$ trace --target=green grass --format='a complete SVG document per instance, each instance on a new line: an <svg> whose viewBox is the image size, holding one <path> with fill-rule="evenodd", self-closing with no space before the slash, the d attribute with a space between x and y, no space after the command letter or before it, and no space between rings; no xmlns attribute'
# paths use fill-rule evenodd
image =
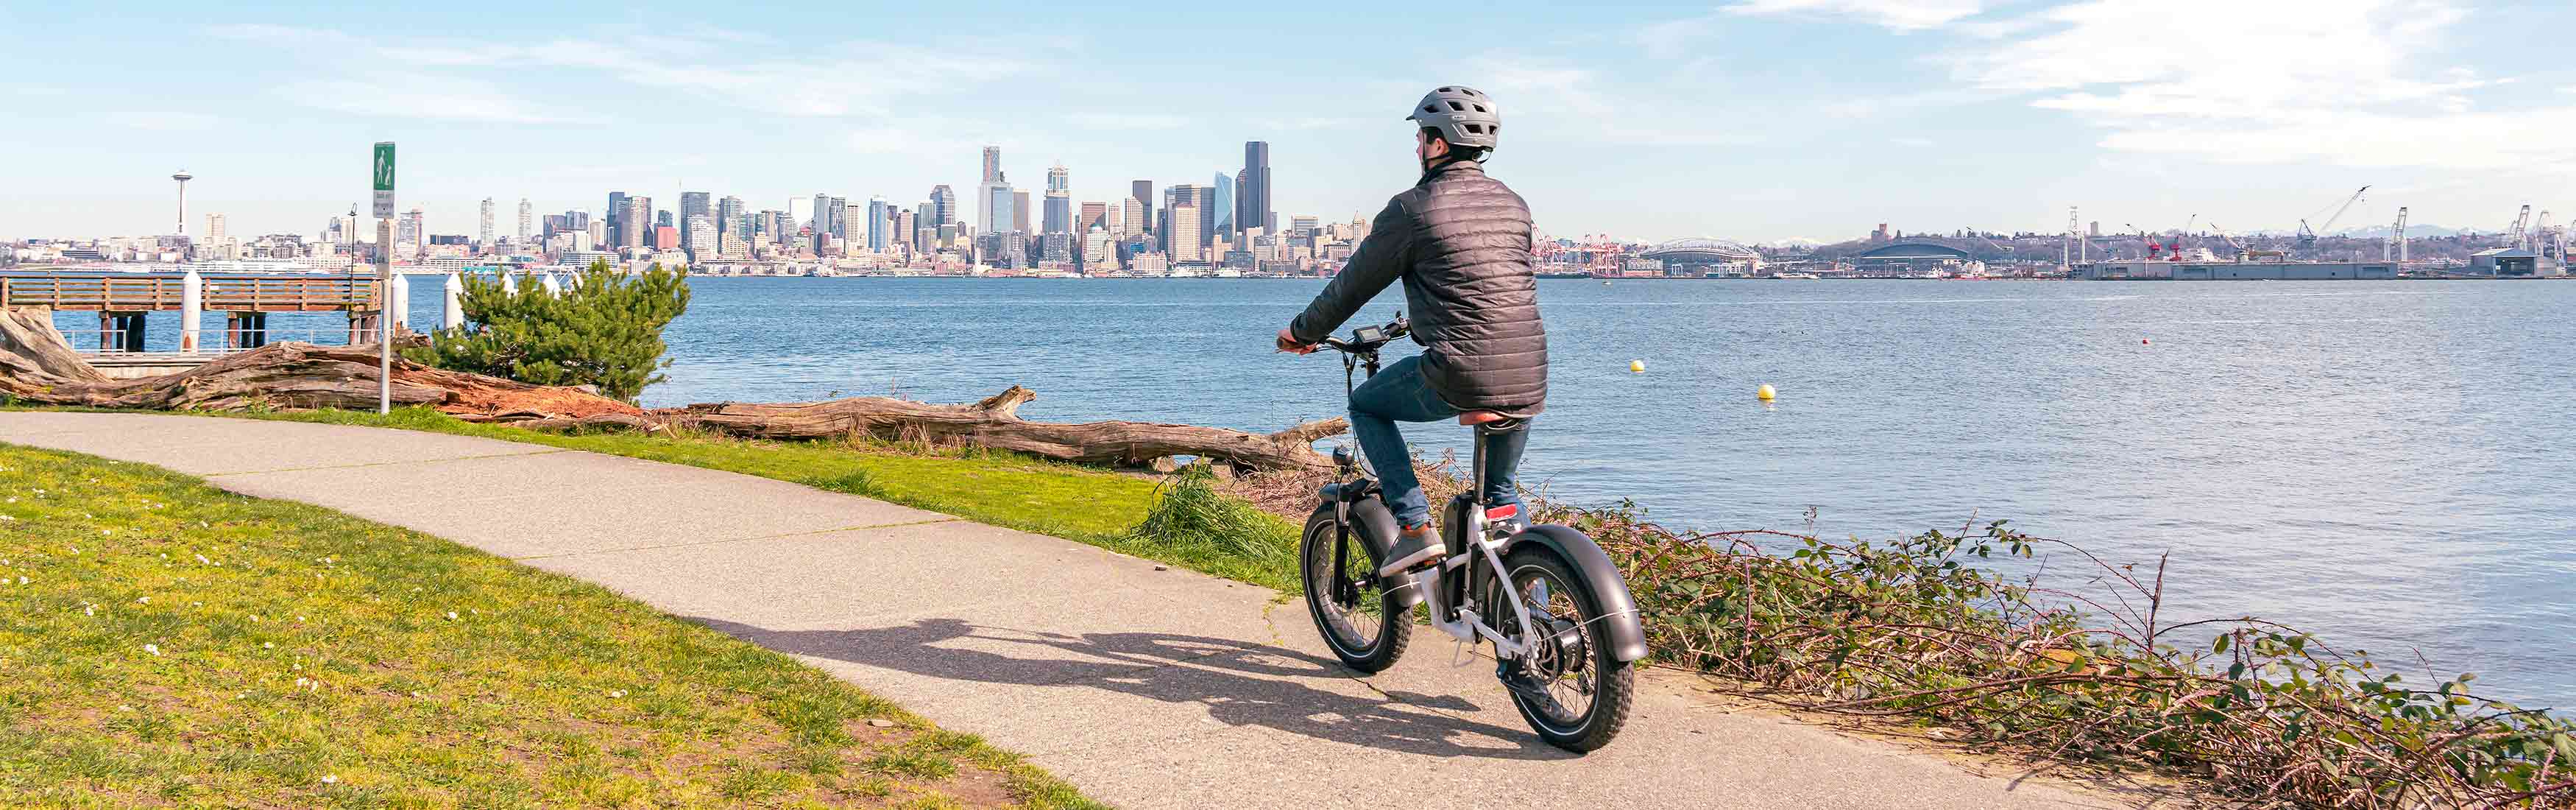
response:
<svg viewBox="0 0 2576 810"><path fill-rule="evenodd" d="M336 410L221 414L266 419L399 428L524 442L748 474L879 499L986 523L1064 538L1290 593L1299 592L1295 557L1296 527L1237 498L1221 494L1203 477L1177 476L1162 484L1140 477L1005 452L970 449L937 453L917 452L876 443L755 441L719 437L621 432L556 433L465 422L427 408L405 408L386 415Z"/></svg>
<svg viewBox="0 0 2576 810"><path fill-rule="evenodd" d="M0 794L1 807L323 807L384 808L1000 806L1095 807L1064 783L970 736L946 732L823 672L573 579L535 571L446 541L291 502L251 500L157 468L0 444Z"/></svg>

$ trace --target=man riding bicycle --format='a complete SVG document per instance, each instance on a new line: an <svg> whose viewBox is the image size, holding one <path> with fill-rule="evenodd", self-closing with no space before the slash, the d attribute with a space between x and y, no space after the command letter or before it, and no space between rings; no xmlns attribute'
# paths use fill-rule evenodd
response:
<svg viewBox="0 0 2576 810"><path fill-rule="evenodd" d="M1535 298L1530 214L1521 197L1485 174L1480 160L1496 147L1499 118L1489 97L1471 88L1450 86L1436 89L1415 104L1407 119L1417 123L1415 154L1424 171L1414 187L1393 197L1338 275L1276 339L1279 350L1306 354L1390 283L1402 279L1415 342L1425 346L1423 353L1397 361L1353 390L1348 401L1351 426L1402 529L1380 572L1390 576L1437 562L1446 550L1432 532L1430 509L1396 422L1430 422L1457 416L1477 422L1533 418L1543 409L1546 391L1546 340ZM1526 428L1486 433L1484 501L1498 517L1520 508L1513 478L1528 435Z"/></svg>

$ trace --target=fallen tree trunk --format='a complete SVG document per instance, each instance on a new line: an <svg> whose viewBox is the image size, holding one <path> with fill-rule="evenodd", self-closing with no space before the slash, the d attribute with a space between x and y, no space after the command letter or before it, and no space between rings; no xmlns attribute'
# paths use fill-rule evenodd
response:
<svg viewBox="0 0 2576 810"><path fill-rule="evenodd" d="M38 404L127 409L200 410L375 408L379 397L379 358L375 346L324 346L289 341L222 357L183 372L126 380L73 381L16 374L0 375L0 390L19 400ZM396 406L428 406L474 421L580 418L619 413L641 415L641 408L573 388L538 386L487 376L438 369L396 358L390 397Z"/></svg>
<svg viewBox="0 0 2576 810"><path fill-rule="evenodd" d="M1312 449L1312 441L1346 431L1347 422L1336 416L1267 435L1201 426L1123 421L1107 421L1072 424L1023 421L1016 414L1017 408L1037 395L1017 385L973 404L933 404L881 397L858 397L821 402L772 404L714 403L651 411L653 416L673 425L750 438L813 439L862 435L882 440L971 445L1021 452L1071 462L1142 467L1162 458L1185 455L1219 459L1240 467L1265 470L1328 467L1330 462Z"/></svg>
<svg viewBox="0 0 2576 810"><path fill-rule="evenodd" d="M390 397L397 406L428 406L467 421L505 423L536 429L620 429L652 432L675 427L744 438L798 440L864 438L987 447L1094 465L1146 466L1177 455L1219 460L1238 468L1269 470L1328 467L1330 462L1311 448L1312 441L1346 431L1345 419L1327 419L1268 434L1186 425L1117 421L1068 424L1021 421L1015 410L1037 394L1018 386L973 404L942 405L873 396L805 403L716 403L648 410L579 388L532 385L496 377L439 369L396 358ZM378 358L374 346L326 346L289 342L222 357L185 372L128 380L108 380L96 374L47 327L40 332L14 321L0 325L10 342L0 344L0 394L31 404L150 410L372 409L378 398Z"/></svg>

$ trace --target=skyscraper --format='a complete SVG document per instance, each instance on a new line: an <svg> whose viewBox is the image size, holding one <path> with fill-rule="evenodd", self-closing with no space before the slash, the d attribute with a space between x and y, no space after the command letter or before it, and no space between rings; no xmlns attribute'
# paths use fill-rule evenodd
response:
<svg viewBox="0 0 2576 810"><path fill-rule="evenodd" d="M1209 211L1212 215L1211 233L1231 235L1235 232L1235 179L1220 172L1214 176L1212 197Z"/></svg>
<svg viewBox="0 0 2576 810"><path fill-rule="evenodd" d="M623 225L628 206L627 201L629 195L625 192L612 191L608 195L608 204L601 218L606 224L606 244L612 248L626 246Z"/></svg>
<svg viewBox="0 0 2576 810"><path fill-rule="evenodd" d="M931 209L926 226L934 228L956 223L956 194L949 185L941 184L935 186L931 193Z"/></svg>
<svg viewBox="0 0 2576 810"><path fill-rule="evenodd" d="M830 197L829 208L829 232L837 240L847 241L849 233L847 212L848 206L845 197Z"/></svg>
<svg viewBox="0 0 2576 810"><path fill-rule="evenodd" d="M749 222L745 210L745 202L738 197L729 195L718 200L716 205L715 224L719 237L730 233L748 244L750 237L747 233Z"/></svg>
<svg viewBox="0 0 2576 810"><path fill-rule="evenodd" d="M1072 233L1075 229L1072 215L1068 171L1063 165L1059 164L1049 168L1042 221L1042 233Z"/></svg>
<svg viewBox="0 0 2576 810"><path fill-rule="evenodd" d="M829 194L817 193L813 199L809 222L810 234L823 234L828 232L830 225L829 213L831 198Z"/></svg>
<svg viewBox="0 0 2576 810"><path fill-rule="evenodd" d="M494 230L494 199L486 197L480 202L480 215L478 237L478 246L488 247L493 244Z"/></svg>
<svg viewBox="0 0 2576 810"><path fill-rule="evenodd" d="M710 193L701 191L684 191L681 196L678 222L681 229L681 244L695 251L701 237L696 232L700 218L704 218L706 226L712 228L714 224ZM709 234L705 237L709 247L713 245L713 235Z"/></svg>
<svg viewBox="0 0 2576 810"><path fill-rule="evenodd" d="M207 214L206 243L214 245L219 245L226 239L227 233L225 214L220 213Z"/></svg>
<svg viewBox="0 0 2576 810"><path fill-rule="evenodd" d="M1138 201L1141 208L1140 222L1130 223L1129 233L1136 233L1141 229L1150 229L1155 220L1154 195L1153 181L1148 180L1134 180L1131 184L1131 198Z"/></svg>
<svg viewBox="0 0 2576 810"><path fill-rule="evenodd" d="M1170 208L1171 223L1169 231L1181 237L1170 242L1167 252L1172 262L1200 262L1208 260L1205 254L1206 243L1204 239L1194 239L1189 236L1198 233L1205 224L1201 216L1201 209L1193 201L1176 204Z"/></svg>
<svg viewBox="0 0 2576 810"><path fill-rule="evenodd" d="M988 233L1008 230L1010 221L1008 187L1005 174L1000 167L1000 148L995 145L988 145L983 148L983 171L978 187L978 219L975 224Z"/></svg>
<svg viewBox="0 0 2576 810"><path fill-rule="evenodd" d="M1074 219L1072 230L1077 233L1087 233L1095 227L1105 228L1108 224L1106 219L1108 204L1103 202L1087 201L1080 204L1079 212Z"/></svg>
<svg viewBox="0 0 2576 810"><path fill-rule="evenodd" d="M1025 234L1031 231L1031 200L1029 192L1015 189L1012 193L1012 216L1009 220L1012 224L1011 231Z"/></svg>
<svg viewBox="0 0 2576 810"><path fill-rule="evenodd" d="M523 243L527 242L532 236L532 207L528 199L522 198L519 202L516 235L516 241Z"/></svg>
<svg viewBox="0 0 2576 810"><path fill-rule="evenodd" d="M1012 219L1012 205L1014 197L1012 190L1007 184L985 183L982 205L985 217L982 226L987 234L1009 230L1009 225Z"/></svg>
<svg viewBox="0 0 2576 810"><path fill-rule="evenodd" d="M646 242L646 232L650 227L649 217L650 203L648 198L628 196L621 193L623 209L614 219L614 247L619 248L642 248Z"/></svg>
<svg viewBox="0 0 2576 810"><path fill-rule="evenodd" d="M1122 238L1142 233L1146 224L1145 204L1140 198L1130 197L1120 201L1119 225L1116 229Z"/></svg>
<svg viewBox="0 0 2576 810"><path fill-rule="evenodd" d="M866 244L870 251L885 251L888 242L889 216L889 209L884 199L880 196L872 196L867 205Z"/></svg>
<svg viewBox="0 0 2576 810"><path fill-rule="evenodd" d="M1277 229L1272 208L1271 170L1269 164L1269 143L1261 141L1247 141L1245 146L1242 184L1238 191L1239 206L1237 220L1237 230L1259 227L1266 233L1275 233Z"/></svg>

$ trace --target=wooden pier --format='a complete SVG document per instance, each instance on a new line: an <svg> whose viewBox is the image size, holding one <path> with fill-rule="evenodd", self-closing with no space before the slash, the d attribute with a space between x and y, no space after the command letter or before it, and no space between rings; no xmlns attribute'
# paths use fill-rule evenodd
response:
<svg viewBox="0 0 2576 810"><path fill-rule="evenodd" d="M386 289L373 275L316 274L306 275L74 272L51 271L0 275L0 308L39 307L57 311L94 311L101 317L95 352L129 354L144 352L147 313L176 311L181 314L179 355L194 356L200 351L200 321L204 312L225 312L222 349L253 349L268 342L267 314L345 312L349 320L348 344L372 342Z"/></svg>

